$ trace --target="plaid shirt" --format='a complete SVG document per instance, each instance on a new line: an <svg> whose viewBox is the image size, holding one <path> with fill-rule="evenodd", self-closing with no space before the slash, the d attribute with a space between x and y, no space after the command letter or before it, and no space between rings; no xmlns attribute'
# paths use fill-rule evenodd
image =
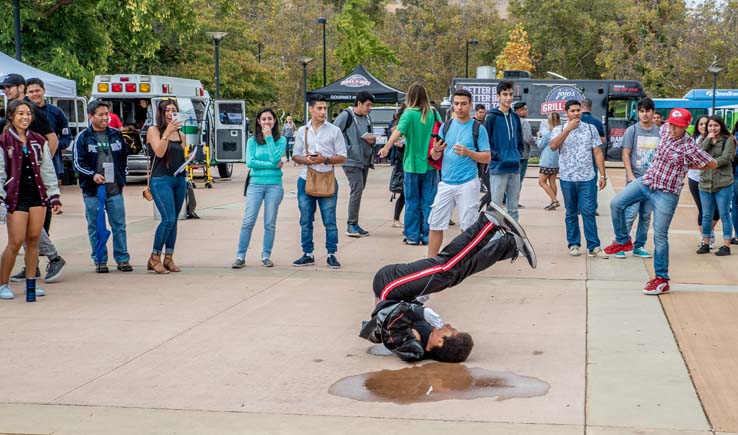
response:
<svg viewBox="0 0 738 435"><path fill-rule="evenodd" d="M663 128L668 124L664 123L660 131L661 141L651 165L642 178L643 184L654 190L660 190L677 195L681 192L684 178L690 166L702 167L708 164L713 160L710 154L700 148L691 136L685 135L679 138L671 138L667 128Z"/></svg>

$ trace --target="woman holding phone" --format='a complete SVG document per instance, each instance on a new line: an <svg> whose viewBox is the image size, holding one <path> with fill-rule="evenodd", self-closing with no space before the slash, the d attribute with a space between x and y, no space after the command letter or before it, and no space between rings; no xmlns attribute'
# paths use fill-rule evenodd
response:
<svg viewBox="0 0 738 435"><path fill-rule="evenodd" d="M161 220L155 232L152 253L147 265L147 270L152 270L159 274L166 274L170 272L180 272L180 268L173 262L173 254L177 236L177 220L185 199L186 191L185 171L177 171L185 163L185 138L181 131L182 123L179 117L178 107L175 100L164 100L159 103L155 118L156 124L151 126L147 132L147 141L151 162L150 189L157 208L161 216ZM160 258L164 251L164 260Z"/></svg>
<svg viewBox="0 0 738 435"><path fill-rule="evenodd" d="M48 145L44 137L28 130L33 118L33 113L30 103L20 100L12 100L7 106L5 131L0 134L0 201L0 215L7 221L8 241L2 256L0 271L0 299L11 299L15 297L9 284L10 275L22 243L26 242L25 253L26 289L29 295L44 296L44 292L36 286L34 274L38 265L38 243L45 218L47 205L51 204L53 215L61 212L60 191Z"/></svg>
<svg viewBox="0 0 738 435"><path fill-rule="evenodd" d="M256 116L256 127L254 135L248 139L246 164L250 170L248 186L246 190L245 212L242 223L236 257L232 265L233 268L241 268L245 266L246 253L248 249L252 233L262 202L264 203L264 237L260 263L265 267L274 267L270 257L274 242L277 216L284 192L282 184L282 162L281 158L285 151L286 143L285 137L280 135L278 120L274 111L270 107L260 109Z"/></svg>

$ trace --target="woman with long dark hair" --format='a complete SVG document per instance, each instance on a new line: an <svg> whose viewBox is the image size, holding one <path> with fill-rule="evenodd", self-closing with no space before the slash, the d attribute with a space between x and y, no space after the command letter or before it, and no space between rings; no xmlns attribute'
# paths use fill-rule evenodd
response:
<svg viewBox="0 0 738 435"><path fill-rule="evenodd" d="M282 184L282 162L281 158L285 151L286 139L280 135L278 120L274 111L270 107L260 109L256 116L256 127L254 135L248 139L246 163L250 170L248 186L246 190L246 201L245 212L242 223L236 257L232 265L233 268L241 268L245 266L246 253L249 246L252 232L262 204L264 204L264 236L261 257L261 264L265 267L273 267L274 265L270 258L275 236L276 223L279 206L283 198L284 190Z"/></svg>
<svg viewBox="0 0 738 435"><path fill-rule="evenodd" d="M159 274L166 274L170 272L180 272L180 268L173 262L173 256L177 235L177 220L183 205L186 193L186 184L185 171L176 172L185 163L185 154L186 140L181 131L182 123L181 119L173 119L173 115L179 111L178 106L175 100L162 100L158 105L155 117L156 124L148 128L147 135L147 141L151 162L150 187L153 198L162 219L155 232L152 253L148 261L147 269L152 270ZM163 251L165 259L160 259Z"/></svg>
<svg viewBox="0 0 738 435"><path fill-rule="evenodd" d="M2 255L0 270L0 299L11 299L15 297L9 284L10 274L21 246L26 241L25 253L26 291L29 295L44 296L44 291L36 287L35 273L38 265L38 243L45 218L47 205L52 205L52 213L57 214L61 211L60 192L48 145L44 137L28 130L33 118L33 111L29 103L22 100L9 101L6 111L7 122L4 131L0 137L0 212L7 221L8 242Z"/></svg>
<svg viewBox="0 0 738 435"><path fill-rule="evenodd" d="M426 88L418 83L414 83L409 87L406 97L407 108L397 123L397 127L385 145L380 151L380 157L384 158L388 155L391 147L395 145L401 136L405 136L405 150L403 158L403 167L404 171L403 190L405 198L404 243L410 245L427 245L429 241L429 225L428 220L435 195L437 191L438 179L436 170L429 164L428 157L430 139L436 122L440 123L441 118L437 111L431 107Z"/></svg>
<svg viewBox="0 0 738 435"><path fill-rule="evenodd" d="M717 168L704 171L701 175L699 185L699 194L704 210L702 221L702 243L696 252L700 254L709 253L710 234L712 230L710 216L707 212L717 206L722 224L723 244L714 254L718 256L731 255L730 244L732 237L732 223L730 217L730 204L732 196L732 188L734 179L732 164L736 150L736 143L721 117L713 114L709 119L707 126L707 136L699 145L717 161Z"/></svg>
<svg viewBox="0 0 738 435"><path fill-rule="evenodd" d="M698 169L689 169L687 174L689 191L694 201L698 211L697 222L699 232L702 233L702 227L703 209L698 187L702 171ZM699 145L707 136L707 124L709 119L709 115L702 115L694 122L694 135L695 140ZM720 218L717 207L707 215L712 214L712 228L710 240L710 246L714 241L714 229L717 223Z"/></svg>

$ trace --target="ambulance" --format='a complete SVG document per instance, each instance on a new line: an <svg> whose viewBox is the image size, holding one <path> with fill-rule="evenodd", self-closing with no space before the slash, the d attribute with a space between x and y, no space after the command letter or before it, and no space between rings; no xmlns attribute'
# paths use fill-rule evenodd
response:
<svg viewBox="0 0 738 435"><path fill-rule="evenodd" d="M118 74L114 75L98 75L94 79L90 100L103 100L112 104L112 112L119 117L122 124L121 129L131 149L128 159L128 176L146 175L147 168L144 144L148 127L155 123L156 108L161 101L169 99L175 100L184 119L182 128L188 146L198 146L195 162L201 164L206 187L212 187L211 167L217 167L220 178L230 178L234 163L245 163L245 156L248 127L245 102L241 100L213 100L199 80L153 75Z"/></svg>

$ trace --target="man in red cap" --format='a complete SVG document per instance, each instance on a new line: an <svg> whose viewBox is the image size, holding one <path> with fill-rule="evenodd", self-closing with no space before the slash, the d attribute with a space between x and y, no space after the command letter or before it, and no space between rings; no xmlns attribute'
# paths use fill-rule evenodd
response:
<svg viewBox="0 0 738 435"><path fill-rule="evenodd" d="M646 295L658 295L669 291L668 261L669 257L668 230L676 208L685 175L690 168L704 170L716 168L717 163L710 154L700 148L693 138L686 134L686 129L691 123L691 113L685 109L678 108L672 110L666 124L661 130L661 140L651 165L642 177L633 181L624 189L617 194L610 204L615 240L611 245L605 248L605 252L611 255L621 252L633 250L633 244L627 231L625 213L627 207L638 202L647 200L652 203L654 212L653 224L654 234L654 261L655 277L649 281L643 291Z"/></svg>

